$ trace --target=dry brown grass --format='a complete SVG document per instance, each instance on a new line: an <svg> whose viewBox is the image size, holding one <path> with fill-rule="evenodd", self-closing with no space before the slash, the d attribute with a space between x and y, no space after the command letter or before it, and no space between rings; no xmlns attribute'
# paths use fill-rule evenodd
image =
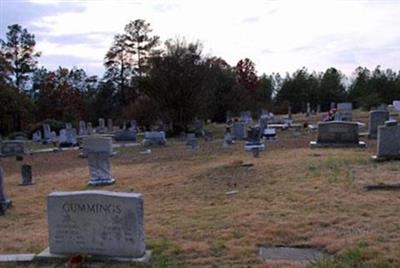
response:
<svg viewBox="0 0 400 268"><path fill-rule="evenodd" d="M140 154L141 147L122 149L119 155L112 159L112 170L117 184L101 188L113 191L131 191L143 193L145 202L145 224L147 244L173 263L168 266L175 266L180 263L188 267L303 267L307 264L284 262L263 262L257 255L257 245L266 243L274 245L308 245L322 248L331 253L340 254L363 243L363 257L370 263L378 262L383 258L391 262L392 266L400 265L400 224L398 219L400 192L366 192L363 187L370 182L399 182L399 162L373 163L368 159L375 153L375 141L368 141L368 149L327 149L309 150L308 143L315 135L304 130L299 138L294 136L291 131L278 132L279 141L267 144L267 149L257 160L243 150L243 144L235 144L231 149L222 149L222 142L202 143L199 151L193 152L183 145L178 143L162 148L153 148L151 154ZM38 252L47 246L46 195L53 191L67 191L91 189L87 186L88 174L86 160L77 157L78 152L52 153L25 157L24 162L32 164L36 184L29 187L18 187L21 162L10 159L0 160L6 175L6 191L14 205L0 221L0 253ZM233 190L240 191L234 195L224 194ZM241 166L251 162L253 166Z"/></svg>

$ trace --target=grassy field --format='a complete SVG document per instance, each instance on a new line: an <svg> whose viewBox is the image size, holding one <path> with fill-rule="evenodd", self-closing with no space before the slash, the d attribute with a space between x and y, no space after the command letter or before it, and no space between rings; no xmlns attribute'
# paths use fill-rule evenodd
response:
<svg viewBox="0 0 400 268"><path fill-rule="evenodd" d="M291 130L278 132L279 141L268 144L260 158L254 158L243 150L243 143L238 143L227 149L223 149L221 140L210 143L200 142L201 148L195 152L176 140L164 148L152 148L152 154L140 154L144 147L122 148L117 156L112 159L112 171L117 184L100 188L105 190L139 192L144 194L146 245L154 251L151 262L144 267L381 267L400 267L400 192L364 191L365 184L382 182L391 183L400 182L399 174L400 166L398 162L375 163L369 160L376 150L376 141L367 140L367 149L308 149L308 142L315 139L315 134L303 129L300 136L295 136ZM21 163L12 158L1 160L0 165L4 168L6 192L13 201L13 207L4 217L0 217L0 253L36 253L47 247L47 228L46 195L53 191L69 191L93 189L87 186L88 172L86 160L78 157L78 151L70 151L24 157L24 162L32 165L35 185L28 187L19 187ZM259 244L280 245L305 245L317 247L332 255L309 263L265 262L257 254ZM127 264L88 264L83 267L127 267ZM356 113L355 119L366 122L367 113ZM43 267L43 264L30 264L25 267ZM226 195L231 190L237 190L238 194ZM305 118L296 117L300 122ZM56 263L47 267L57 267ZM315 117L309 121L317 121Z"/></svg>

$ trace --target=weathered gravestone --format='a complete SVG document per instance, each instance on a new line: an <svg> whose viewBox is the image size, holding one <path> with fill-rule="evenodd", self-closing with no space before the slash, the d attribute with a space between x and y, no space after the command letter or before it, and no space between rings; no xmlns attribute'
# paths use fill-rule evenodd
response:
<svg viewBox="0 0 400 268"><path fill-rule="evenodd" d="M244 111L240 113L240 121L245 123L248 124L252 122L252 118L251 113L250 111Z"/></svg>
<svg viewBox="0 0 400 268"><path fill-rule="evenodd" d="M231 131L229 127L227 127L224 133L224 138L223 147L228 147L228 146L233 144L233 137L231 133Z"/></svg>
<svg viewBox="0 0 400 268"><path fill-rule="evenodd" d="M91 136L83 139L83 154L88 157L88 162L90 174L90 180L88 184L96 186L99 185L109 185L115 182L111 175L111 171L110 162L109 158L114 155L113 151L112 142L112 138L108 137Z"/></svg>
<svg viewBox="0 0 400 268"><path fill-rule="evenodd" d="M81 120L79 123L79 136L83 136L88 135L88 132L86 122Z"/></svg>
<svg viewBox="0 0 400 268"><path fill-rule="evenodd" d="M25 164L21 166L21 170L22 180L21 184L18 185L22 186L28 186L33 184L32 179L32 167L29 165Z"/></svg>
<svg viewBox="0 0 400 268"><path fill-rule="evenodd" d="M0 166L0 216L5 214L6 209L10 208L12 203L6 196L4 190L4 177L2 168Z"/></svg>
<svg viewBox="0 0 400 268"><path fill-rule="evenodd" d="M400 127L396 121L388 121L382 126L378 126L377 152L377 155L372 157L375 160L383 160L400 159Z"/></svg>
<svg viewBox="0 0 400 268"><path fill-rule="evenodd" d="M311 105L308 101L307 103L306 106L307 104L306 116L308 117L310 115L311 111Z"/></svg>
<svg viewBox="0 0 400 268"><path fill-rule="evenodd" d="M186 138L186 145L192 146L191 147L193 150L198 148L198 142L196 136L196 134L194 133L187 133Z"/></svg>
<svg viewBox="0 0 400 268"><path fill-rule="evenodd" d="M370 111L369 114L369 121L368 128L369 138L376 139L378 130L378 126L384 125L387 120L389 120L389 112L385 111L378 110L374 111Z"/></svg>
<svg viewBox="0 0 400 268"><path fill-rule="evenodd" d="M149 132L145 132L144 134L143 145L147 146L152 145L165 145L166 143L165 131L151 131Z"/></svg>
<svg viewBox="0 0 400 268"><path fill-rule="evenodd" d="M92 135L93 133L93 129L92 124L93 123L89 122L87 124L87 133L88 135Z"/></svg>
<svg viewBox="0 0 400 268"><path fill-rule="evenodd" d="M106 260L148 261L151 252L146 251L143 216L143 196L139 193L132 193L101 191L79 191L75 192L54 192L48 195L47 200L48 225L49 237L49 249L38 256L40 257L51 256L51 254L66 256L85 255Z"/></svg>
<svg viewBox="0 0 400 268"><path fill-rule="evenodd" d="M51 143L52 141L52 134L51 129L49 124L43 124L44 141L46 143Z"/></svg>
<svg viewBox="0 0 400 268"><path fill-rule="evenodd" d="M268 116L267 114L263 114L263 116L262 114L259 120L259 124L261 131L261 133L263 133L264 129L268 128Z"/></svg>
<svg viewBox="0 0 400 268"><path fill-rule="evenodd" d="M265 147L264 145L261 141L261 129L258 127L252 127L248 132L248 141L246 142L244 147L246 151L250 151L252 152L254 157L259 157L259 154L262 149L263 151Z"/></svg>
<svg viewBox="0 0 400 268"><path fill-rule="evenodd" d="M15 156L19 157L24 155L26 153L25 150L25 141L9 140L7 141L2 141L0 144L0 156L6 157Z"/></svg>
<svg viewBox="0 0 400 268"><path fill-rule="evenodd" d="M105 126L105 122L103 118L99 118L98 120L99 124L97 128L96 129L96 133L102 134L106 133L107 130Z"/></svg>
<svg viewBox="0 0 400 268"><path fill-rule="evenodd" d="M112 119L109 118L107 121L107 131L109 132L113 132L113 123Z"/></svg>
<svg viewBox="0 0 400 268"><path fill-rule="evenodd" d="M76 129L72 128L68 128L66 129L62 129L60 130L59 141L60 147L68 147L77 145L77 140Z"/></svg>
<svg viewBox="0 0 400 268"><path fill-rule="evenodd" d="M318 122L318 128L317 141L310 141L310 148L317 148L324 147L328 148L330 147L334 148L349 147L365 147L365 142L359 141L358 128L358 124L355 122L332 121L328 122Z"/></svg>
<svg viewBox="0 0 400 268"><path fill-rule="evenodd" d="M137 139L136 134L136 130L131 128L130 129L126 129L125 127L125 129L115 132L114 139L117 141L136 142Z"/></svg>
<svg viewBox="0 0 400 268"><path fill-rule="evenodd" d="M338 103L337 106L337 110L335 116L335 120L340 121L352 121L352 103Z"/></svg>
<svg viewBox="0 0 400 268"><path fill-rule="evenodd" d="M232 126L232 132L234 139L239 140L245 140L247 137L247 128L246 123L242 122L234 122Z"/></svg>
<svg viewBox="0 0 400 268"><path fill-rule="evenodd" d="M400 111L400 100L393 100L392 104L394 108L398 111Z"/></svg>
<svg viewBox="0 0 400 268"><path fill-rule="evenodd" d="M40 130L35 131L32 135L32 141L38 143L42 141L42 134Z"/></svg>

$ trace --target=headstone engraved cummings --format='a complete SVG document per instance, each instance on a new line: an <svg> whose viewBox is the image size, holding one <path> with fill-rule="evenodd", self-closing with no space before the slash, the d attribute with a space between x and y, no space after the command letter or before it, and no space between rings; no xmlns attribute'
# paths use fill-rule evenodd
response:
<svg viewBox="0 0 400 268"><path fill-rule="evenodd" d="M376 160L381 160L400 159L400 125L395 121L387 121L384 126L378 126L377 154L378 155L372 157Z"/></svg>
<svg viewBox="0 0 400 268"><path fill-rule="evenodd" d="M325 147L327 148L331 147L335 148L346 147L365 147L365 142L359 141L358 130L358 124L354 122L334 121L328 122L322 122L318 123L318 128L317 141L310 141L310 147L313 148Z"/></svg>
<svg viewBox="0 0 400 268"><path fill-rule="evenodd" d="M111 172L110 161L110 157L113 155L112 138L108 137L90 136L83 139L83 154L88 157L88 162L90 174L90 178L89 185L107 185L112 184L116 181L112 177Z"/></svg>
<svg viewBox="0 0 400 268"><path fill-rule="evenodd" d="M49 250L51 254L72 255L78 255L83 254L108 257L139 258L143 257L146 253L143 217L143 199L142 194L138 193L111 192L109 191L79 191L77 192L56 192L50 193L47 197L48 225L49 235Z"/></svg>
<svg viewBox="0 0 400 268"><path fill-rule="evenodd" d="M369 122L368 126L369 138L373 138L373 139L377 138L378 126L384 125L387 120L389 120L389 112L385 111L380 111L376 110L378 111L370 111L369 114Z"/></svg>

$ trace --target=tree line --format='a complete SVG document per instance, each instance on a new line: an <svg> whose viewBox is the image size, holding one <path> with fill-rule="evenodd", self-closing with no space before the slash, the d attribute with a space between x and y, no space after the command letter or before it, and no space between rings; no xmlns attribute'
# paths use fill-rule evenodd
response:
<svg viewBox="0 0 400 268"><path fill-rule="evenodd" d="M171 39L161 43L159 36L153 35L150 23L139 19L127 24L121 33L115 35L112 43L104 58L104 73L101 77L88 75L83 69L75 68L69 69L61 66L55 70L38 67L41 54L35 50L36 43L35 36L18 24L8 26L8 30L5 40L0 40L0 133L4 135L14 131L33 130L39 127L44 120L52 119L52 122L76 122L83 120L96 123L98 118L112 118L118 123L134 119L144 128L150 128L155 122L160 121L170 126L173 133L187 131L195 119L224 122L227 112L237 116L241 111L250 110L256 116L262 109L284 113L291 106L293 112L304 112L308 101L315 110L318 104L326 112L329 108L331 102L352 102L354 106L366 109L384 103L390 103L395 99L400 99L400 73L389 69L384 70L379 66L371 71L364 67L358 67L354 72L354 77L350 80L341 72L335 68L329 68L324 72L309 71L304 67L291 74L287 73L283 76L277 73L258 75L254 62L247 58L238 61L233 67L220 57L203 55L201 42L188 42L184 39Z"/></svg>

